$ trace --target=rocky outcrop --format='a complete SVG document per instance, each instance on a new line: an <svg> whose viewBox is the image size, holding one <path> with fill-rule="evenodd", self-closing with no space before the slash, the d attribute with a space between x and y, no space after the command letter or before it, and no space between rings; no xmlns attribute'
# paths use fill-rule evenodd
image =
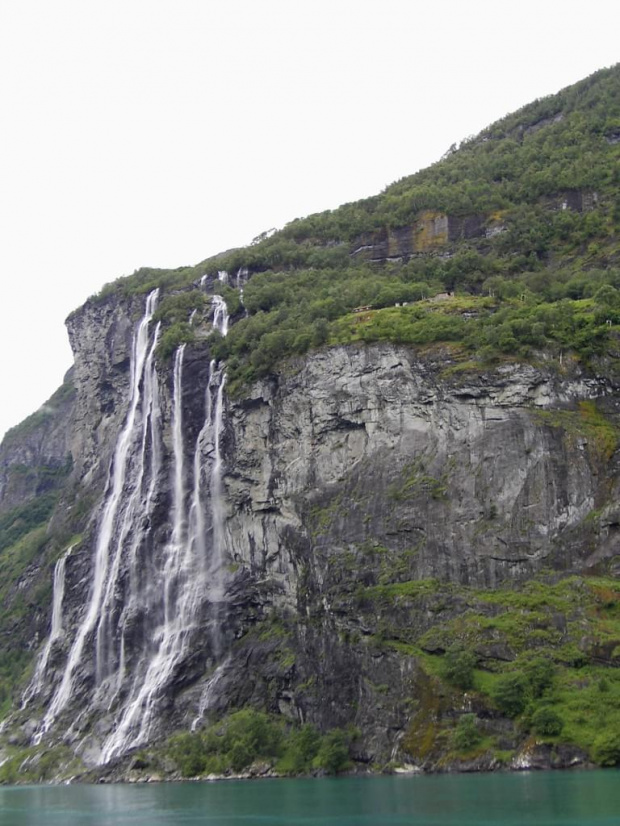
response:
<svg viewBox="0 0 620 826"><path fill-rule="evenodd" d="M56 490L65 480L72 464L71 449L75 395L73 370L69 370L60 389L37 411L17 426L8 431L0 446L0 513L25 504L34 498Z"/></svg>
<svg viewBox="0 0 620 826"><path fill-rule="evenodd" d="M452 216L436 211L427 210L420 213L413 225L395 228L387 228L358 237L352 244L350 252L351 256L363 260L377 262L406 259L413 255L441 249L450 243L465 239L480 238L485 236L485 215Z"/></svg>

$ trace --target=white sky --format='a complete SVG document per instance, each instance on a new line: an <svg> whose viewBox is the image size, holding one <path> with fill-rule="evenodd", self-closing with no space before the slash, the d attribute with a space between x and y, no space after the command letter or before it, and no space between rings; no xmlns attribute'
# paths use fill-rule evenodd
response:
<svg viewBox="0 0 620 826"><path fill-rule="evenodd" d="M619 60L620 4L617 0L506 2L499 0L311 0L0 0L0 388L0 434L37 408L60 383L72 360L63 323L67 314L108 281L144 265L167 267L194 263L298 217L376 193L391 182L437 160L452 143L478 131L505 114Z"/></svg>

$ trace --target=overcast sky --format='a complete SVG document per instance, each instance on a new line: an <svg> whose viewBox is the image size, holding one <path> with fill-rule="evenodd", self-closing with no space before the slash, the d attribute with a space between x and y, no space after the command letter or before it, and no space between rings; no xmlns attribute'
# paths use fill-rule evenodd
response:
<svg viewBox="0 0 620 826"><path fill-rule="evenodd" d="M0 261L2 290L0 384L0 434L37 408L60 383L72 360L63 323L67 314L108 281L144 265L167 267L194 263L298 217L376 193L391 182L436 161L452 143L477 132L501 116L619 60L620 3L615 0L504 3L493 0L356 0L98 0L0 0Z"/></svg>

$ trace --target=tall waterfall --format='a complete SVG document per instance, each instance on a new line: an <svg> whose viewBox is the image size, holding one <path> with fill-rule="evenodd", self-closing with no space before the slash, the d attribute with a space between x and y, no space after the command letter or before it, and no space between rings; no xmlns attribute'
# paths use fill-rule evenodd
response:
<svg viewBox="0 0 620 826"><path fill-rule="evenodd" d="M78 628L68 656L64 674L48 708L37 735L40 740L69 702L74 689L75 672L83 658L85 645L96 630L96 679L99 684L109 664L109 640L112 629L113 598L120 567L122 547L134 520L139 495L137 491L144 465L144 455L139 462L132 462L136 444L141 434L143 452L145 445L144 434L149 431L146 420L153 411L153 397L144 399L144 391L156 382L155 376L145 379L145 369L154 370L152 358L158 330L150 343L149 328L156 308L159 289L149 294L143 316L134 334L132 350L129 406L124 425L118 438L109 475L102 514L100 519L95 553L93 583L86 612Z"/></svg>
<svg viewBox="0 0 620 826"><path fill-rule="evenodd" d="M172 412L172 530L170 539L163 552L161 569L159 573L161 588L151 588L150 594L156 601L149 605L149 613L156 621L149 630L151 638L148 654L134 671L133 678L116 727L103 746L101 761L106 762L145 740L150 732L162 693L177 666L187 654L190 637L200 615L201 591L197 568L187 538L187 526L182 402L183 382L183 361L185 344L176 350L173 375ZM157 604L158 591L161 602Z"/></svg>
<svg viewBox="0 0 620 826"><path fill-rule="evenodd" d="M189 541L201 561L206 578L207 593L214 610L211 624L214 649L217 655L221 654L222 638L218 607L223 595L224 502L223 498L221 440L223 428L225 370L214 360L210 361L205 404L206 413L204 423L197 440L194 455L194 484L189 518L190 530ZM225 337L228 331L229 319L226 303L220 296L212 296L213 309L213 328ZM207 491L210 507L210 526L205 525L204 504Z"/></svg>
<svg viewBox="0 0 620 826"><path fill-rule="evenodd" d="M41 692L43 687L46 669L54 643L63 636L63 616L62 611L65 589L65 581L66 563L75 545L71 545L67 550L57 561L54 569L53 584L52 613L50 635L37 661L33 677L22 699L22 708L25 708L33 697Z"/></svg>
<svg viewBox="0 0 620 826"><path fill-rule="evenodd" d="M144 313L133 335L128 410L114 450L96 535L91 592L68 653L64 672L34 739L38 743L70 703L76 690L88 679L90 710L105 717L109 732L101 746L100 762L106 762L147 741L153 731L167 690L196 646L204 642L206 622L214 660L223 653L222 604L224 593L224 516L222 438L224 426L224 391L226 378L223 366L211 360L205 396L205 419L193 449L193 461L185 461L192 453L186 449L183 400L185 344L176 349L173 368L168 448L164 447L160 393L155 354L161 327L152 323L158 296L157 289L148 296ZM65 563L70 551L57 564L54 577L54 603L51 633L23 701L25 705L49 683L48 664L53 644L61 636ZM227 335L229 318L225 302L220 296L212 296L212 325L222 335ZM158 538L162 520L152 521L170 490L170 532L167 540ZM209 703L204 696L198 709L201 717ZM92 678L83 667L91 662L95 665ZM79 718L71 727L80 729ZM164 469L169 468L169 485Z"/></svg>
<svg viewBox="0 0 620 826"><path fill-rule="evenodd" d="M144 669L136 671L116 728L104 744L101 760L106 762L147 740L156 719L159 702L176 671L189 654L202 618L202 607L206 599L216 605L212 628L212 647L218 656L222 647L219 620L219 604L223 597L223 512L221 437L223 426L223 395L225 380L224 370L211 360L205 403L206 410L205 421L196 441L191 469L193 478L191 493L187 490L183 418L183 365L185 344L176 350L173 375L172 410L172 529L170 539L164 550L161 577L163 604L159 612L153 610L153 615L162 619L152 630L152 645ZM218 296L213 296L213 327L223 335L227 333L229 320L225 302Z"/></svg>
<svg viewBox="0 0 620 826"><path fill-rule="evenodd" d="M222 617L221 604L224 594L224 501L223 492L221 440L224 422L224 391L226 376L223 366L212 360L209 367L209 376L206 394L206 414L203 427L198 437L194 457L194 486L190 516L190 541L203 563L211 611L211 635L214 652L217 657L221 655L223 648ZM206 685L201 698L197 716L192 723L192 731L198 726L208 708L213 691L227 665L228 660L220 664ZM225 301L216 294L213 298L213 327L224 336L228 333L229 318ZM211 524L208 537L203 514L204 489L208 483ZM206 466L203 456L208 458L206 465L210 473L206 484L200 469Z"/></svg>

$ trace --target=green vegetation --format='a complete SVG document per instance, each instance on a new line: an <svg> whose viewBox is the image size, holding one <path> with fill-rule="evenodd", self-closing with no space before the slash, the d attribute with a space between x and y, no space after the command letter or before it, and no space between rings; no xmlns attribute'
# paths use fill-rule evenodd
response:
<svg viewBox="0 0 620 826"><path fill-rule="evenodd" d="M620 731L617 730L613 731L606 731L600 734L596 739L594 744L593 753L594 758L597 763L602 766L616 766L620 764Z"/></svg>
<svg viewBox="0 0 620 826"><path fill-rule="evenodd" d="M556 736L560 734L563 727L563 723L562 719L554 709L546 706L541 706L533 714L531 720L532 727L536 733L545 736Z"/></svg>
<svg viewBox="0 0 620 826"><path fill-rule="evenodd" d="M8 757L0 766L0 784L32 783L42 783L74 776L79 770L83 769L83 765L67 745L62 744L50 749L36 747L21 749L10 749Z"/></svg>
<svg viewBox="0 0 620 826"><path fill-rule="evenodd" d="M577 745L601 765L611 765L620 759L614 750L620 728L620 675L614 667L620 646L620 581L601 577L570 577L558 580L542 578L486 591L451 584L443 587L434 580L420 580L368 587L356 586L356 603L366 621L382 631L371 640L375 646L417 659L428 677L416 689L414 717L405 741L407 751L417 760L448 753L450 748L460 756L489 748L496 750L493 739L482 733L473 718L454 726L452 709L464 706L463 692L476 698L476 708L487 708L491 716L500 712L514 721L515 732L530 733L539 741ZM407 612L403 612L403 599L407 599Z"/></svg>
<svg viewBox="0 0 620 826"><path fill-rule="evenodd" d="M499 709L509 717L516 717L524 711L530 697L530 684L525 674L517 672L502 675L496 682L492 691L492 698Z"/></svg>
<svg viewBox="0 0 620 826"><path fill-rule="evenodd" d="M231 251L194 266L162 271L146 267L104 289L98 301L115 291L127 296L159 287L165 292L158 317L174 331L164 333L160 351L170 353L179 343L193 341L193 332L186 326L201 276L224 270L249 276L243 297L248 317L241 317L238 292L222 283L216 285L237 320L226 339L216 341L216 356L227 359L230 391L272 371L283 358L304 354L308 349L336 343L391 341L413 346L451 343L480 365L504 357L535 358L542 349L559 358L571 353L586 361L613 351L620 332L620 210L616 193L620 179L620 145L609 138L620 124L620 66L599 72L556 95L539 100L467 140L429 168L394 183L377 196L294 221L272 236L260 236L248 247ZM456 295L443 302L430 301L429 297L450 291ZM358 307L371 307L370 312L352 313Z"/></svg>
<svg viewBox="0 0 620 826"><path fill-rule="evenodd" d="M478 729L476 715L471 712L460 717L456 728L453 733L452 740L453 746L458 752L465 753L469 752L477 746L478 746L482 739L481 734Z"/></svg>
<svg viewBox="0 0 620 826"><path fill-rule="evenodd" d="M272 767L280 774L294 775L320 771L335 775L350 766L350 745L357 735L355 731L332 730L322 736L313 726L306 724L299 728L285 726L283 720L248 708L231 714L219 722L200 732L193 733L185 732L174 735L167 741L165 752L176 764L183 777L246 771L254 764L262 763Z"/></svg>
<svg viewBox="0 0 620 826"><path fill-rule="evenodd" d="M474 687L474 670L476 663L476 658L474 654L461 646L459 643L454 643L447 651L444 660L444 677L449 683L465 691Z"/></svg>
<svg viewBox="0 0 620 826"><path fill-rule="evenodd" d="M35 528L48 520L57 501L57 494L51 493L36 498L25 504L14 508L0 516L0 555L8 548Z"/></svg>
<svg viewBox="0 0 620 826"><path fill-rule="evenodd" d="M75 388L72 381L65 381L54 393L44 405L17 425L7 431L3 440L3 444L7 446L15 443L26 436L34 432L44 424L52 419L58 408L71 401L75 395Z"/></svg>

